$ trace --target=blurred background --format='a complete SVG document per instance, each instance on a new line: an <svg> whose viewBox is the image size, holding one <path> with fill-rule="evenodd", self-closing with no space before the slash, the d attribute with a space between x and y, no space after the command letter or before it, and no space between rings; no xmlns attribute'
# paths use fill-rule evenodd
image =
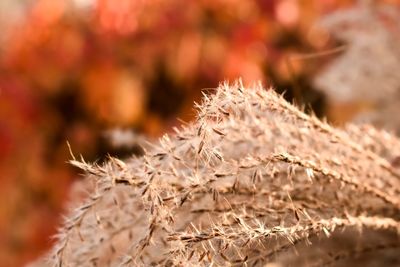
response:
<svg viewBox="0 0 400 267"><path fill-rule="evenodd" d="M82 174L67 163L70 158L66 140L76 155L82 154L87 161L102 162L108 154L122 158L140 152L135 142L142 135L155 138L181 124L180 120L189 121L194 118L193 101L200 101L202 90L208 92L222 81L232 81L241 77L246 85L259 80L267 87L272 86L291 100L338 125L348 122L368 122L396 133L400 132L400 0L381 1L325 0L201 0L195 1L170 0L0 0L0 266L21 266L43 254L51 245L67 201L72 182L83 178Z"/></svg>

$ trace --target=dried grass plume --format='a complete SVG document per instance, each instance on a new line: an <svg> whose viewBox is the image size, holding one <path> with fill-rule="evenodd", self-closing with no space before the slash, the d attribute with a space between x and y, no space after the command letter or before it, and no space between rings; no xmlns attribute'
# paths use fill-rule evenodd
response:
<svg viewBox="0 0 400 267"><path fill-rule="evenodd" d="M87 201L68 214L57 238L57 242L52 251L38 266L159 266L273 266L291 266L319 266L349 264L366 258L387 266L399 264L400 230L400 171L392 163L400 152L400 140L383 131L379 131L369 126L350 126L345 130L335 128L313 116L307 115L271 90L265 90L260 85L246 88L238 82L232 85L222 84L213 95L204 95L202 103L197 106L198 114L196 121L175 130L174 134L165 136L156 143L147 145L143 156L133 157L127 161L111 158L106 164L99 166L76 160L71 161L87 173L87 179L95 184Z"/></svg>

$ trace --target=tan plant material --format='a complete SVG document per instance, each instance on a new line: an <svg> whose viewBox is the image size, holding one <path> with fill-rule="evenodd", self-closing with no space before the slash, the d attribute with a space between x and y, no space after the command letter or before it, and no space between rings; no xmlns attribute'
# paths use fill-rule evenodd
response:
<svg viewBox="0 0 400 267"><path fill-rule="evenodd" d="M347 130L336 129L315 117L307 115L287 102L272 90L264 90L260 85L246 88L238 81L235 85L222 84L212 96L204 95L203 102L197 106L198 114L196 121L175 130L175 134L163 136L157 144L148 144L143 156L124 161L112 158L104 165L98 166L74 159L72 163L84 170L95 186L89 198L67 216L58 236L57 243L47 259L48 266L267 266L302 266L315 266L338 263L387 250L398 253L400 245L400 171L391 163L400 151L400 140L386 133L367 126L349 126Z"/></svg>
<svg viewBox="0 0 400 267"><path fill-rule="evenodd" d="M317 25L328 31L334 39L345 43L345 51L322 70L314 79L315 86L324 92L331 101L338 102L352 102L356 101L378 103L389 99L394 96L398 96L400 85L400 77L392 71L400 67L400 23L399 19L400 9L393 5L383 4L379 1L359 0L357 5L352 8L337 11L325 16Z"/></svg>
<svg viewBox="0 0 400 267"><path fill-rule="evenodd" d="M400 135L400 118L392 115L397 114L400 100L400 76L393 70L400 69L400 8L395 5L383 4L382 1L358 0L358 4L349 9L339 10L324 17L317 26L327 30L332 38L345 44L339 47L342 52L325 66L321 70L315 77L313 81L315 88L321 91L326 95L330 108L330 112L333 119L341 121L345 118L337 107L351 107L351 111L346 113L347 117L351 113L351 118L354 123L370 123L377 127L393 131Z"/></svg>

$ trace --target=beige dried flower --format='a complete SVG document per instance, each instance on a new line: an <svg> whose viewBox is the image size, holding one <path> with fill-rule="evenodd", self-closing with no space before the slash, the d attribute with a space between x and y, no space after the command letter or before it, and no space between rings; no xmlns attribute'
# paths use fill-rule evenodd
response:
<svg viewBox="0 0 400 267"><path fill-rule="evenodd" d="M384 251L388 253L381 260L387 259L399 252L400 216L400 171L389 163L396 155L392 149L400 148L400 139L370 127L349 126L347 131L334 128L314 117L307 115L287 102L272 90L265 90L259 85L246 89L238 82L233 85L222 84L212 96L205 95L203 101L198 107L197 121L178 129L174 135L166 135L156 144L148 146L143 156L124 161L112 158L105 165L97 166L73 159L73 164L83 169L96 184L89 199L69 214L60 230L56 244L47 259L48 266L290 266L318 266L345 263L356 257L372 257Z"/></svg>
<svg viewBox="0 0 400 267"><path fill-rule="evenodd" d="M399 19L400 9L389 5L382 5L362 2L351 9L338 11L327 16L319 23L319 27L326 28L334 37L347 45L345 51L315 77L314 83L316 87L324 92L332 102L352 102L357 101L378 103L397 95L400 89L400 77L394 70L400 68L400 23Z"/></svg>
<svg viewBox="0 0 400 267"><path fill-rule="evenodd" d="M334 114L340 114L337 107L354 107L352 122L363 123L370 123L377 127L382 128L400 133L400 120L394 115L398 112L400 97L400 76L396 70L400 68L400 9L393 5L383 4L378 1L361 0L352 9L340 10L328 15L322 19L318 25L330 32L333 38L345 44L344 52L334 59L314 77L314 86L325 94L331 106L330 110L335 120L342 120L341 115L336 119Z"/></svg>

